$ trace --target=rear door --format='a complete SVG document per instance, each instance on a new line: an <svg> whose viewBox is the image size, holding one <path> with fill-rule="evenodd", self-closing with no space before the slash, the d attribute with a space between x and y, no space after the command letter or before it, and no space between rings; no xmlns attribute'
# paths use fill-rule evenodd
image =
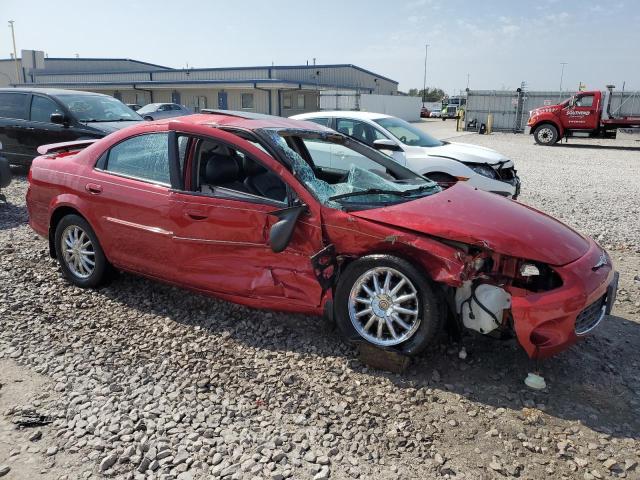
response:
<svg viewBox="0 0 640 480"><path fill-rule="evenodd" d="M319 210L315 213L311 209L300 217L289 245L283 252L274 253L269 246L270 227L279 219L271 213L287 207L295 194L278 170L283 168L271 156L248 142L225 132L215 131L207 137L191 137L199 146L193 148L187 171L192 172L192 178L187 180L185 190L171 192L171 216L176 227L174 237L174 254L178 260L180 280L188 286L210 292L232 296L242 303L255 305L258 299L275 308L284 303L302 307L319 306L322 291L313 271L310 258L322 248ZM264 194L250 186L255 185L269 185L265 192L281 191L285 196ZM232 158L239 163L232 165Z"/></svg>
<svg viewBox="0 0 640 480"><path fill-rule="evenodd" d="M169 132L153 132L130 137L114 145L99 158L92 179L87 179L84 187L94 215L98 218L99 226L103 233L100 237L108 257L117 266L147 275L171 280L175 279L176 267L172 238L174 228L169 212L169 193L171 186L169 160Z"/></svg>
<svg viewBox="0 0 640 480"><path fill-rule="evenodd" d="M25 92L0 92L0 139L2 153L6 156L10 163L14 164L29 165L34 156L29 150L27 146L28 141L31 134L29 122L29 102L30 94Z"/></svg>

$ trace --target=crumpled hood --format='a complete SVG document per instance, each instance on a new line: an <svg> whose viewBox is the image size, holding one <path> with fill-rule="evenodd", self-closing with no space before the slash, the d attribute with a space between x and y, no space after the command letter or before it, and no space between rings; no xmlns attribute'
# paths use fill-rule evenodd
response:
<svg viewBox="0 0 640 480"><path fill-rule="evenodd" d="M488 148L474 145L461 143L448 143L444 145L436 147L411 147L419 150L430 156L440 156L454 159L466 163L477 163L494 165L500 162L507 162L509 159L496 151Z"/></svg>
<svg viewBox="0 0 640 480"><path fill-rule="evenodd" d="M139 122L145 120L135 120L131 121L105 122L80 122L84 125L88 127L94 128L103 132L106 134L109 134L121 129L134 125L138 124Z"/></svg>
<svg viewBox="0 0 640 480"><path fill-rule="evenodd" d="M538 261L552 265L564 265L577 259L587 252L589 244L585 238L559 221L541 212L517 202L483 191L462 183L458 183L442 192L430 196L396 205L375 209L349 212L354 216L438 237L486 247L496 252L514 257Z"/></svg>

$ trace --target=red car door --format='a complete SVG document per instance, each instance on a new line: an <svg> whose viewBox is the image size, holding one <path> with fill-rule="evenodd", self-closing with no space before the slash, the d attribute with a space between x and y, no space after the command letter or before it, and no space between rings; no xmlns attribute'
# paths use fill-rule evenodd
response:
<svg viewBox="0 0 640 480"><path fill-rule="evenodd" d="M593 130L598 127L599 109L598 101L593 94L576 95L574 106L569 103L562 111L562 122L565 128L569 130Z"/></svg>
<svg viewBox="0 0 640 480"><path fill-rule="evenodd" d="M173 231L172 219L168 216L170 181L168 148L170 136L166 131L129 137L113 146L100 157L90 179L84 180L83 189L102 245L110 261L120 268L171 280L175 275L172 237Z"/></svg>
<svg viewBox="0 0 640 480"><path fill-rule="evenodd" d="M293 176L269 155L237 136L221 131L216 131L206 139L196 139L199 146L193 148L187 169L193 173L184 191L174 191L170 193L171 215L175 228L173 239L175 247L174 251L179 263L180 281L187 286L232 297L239 303L276 308L278 304L297 305L302 309L319 306L322 292L311 265L310 257L323 248L320 224L320 211L313 205L299 218L291 241L286 249L279 253L274 253L269 246L270 227L279 219L270 213L285 208L291 195L296 195ZM269 191L263 195L251 187L251 179L260 179L269 184Z"/></svg>

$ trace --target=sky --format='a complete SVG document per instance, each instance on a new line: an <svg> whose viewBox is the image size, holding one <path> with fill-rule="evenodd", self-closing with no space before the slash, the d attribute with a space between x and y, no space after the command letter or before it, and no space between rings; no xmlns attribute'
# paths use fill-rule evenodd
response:
<svg viewBox="0 0 640 480"><path fill-rule="evenodd" d="M124 57L175 67L226 67L264 65L297 65L316 60L318 64L351 63L398 81L400 90L423 87L425 45L429 43L427 61L427 85L454 94L467 87L467 78L471 89L515 89L524 80L529 90L559 90L562 62L566 62L562 89L577 90L580 81L589 88L600 89L611 83L620 88L626 80L626 90L640 90L640 0L484 0L344 0L340 1L274 0L209 1L201 0L168 1L164 0L104 0L100 1L0 0L0 58L8 58L12 48L8 20L14 20L18 53L23 49L43 50L51 57Z"/></svg>

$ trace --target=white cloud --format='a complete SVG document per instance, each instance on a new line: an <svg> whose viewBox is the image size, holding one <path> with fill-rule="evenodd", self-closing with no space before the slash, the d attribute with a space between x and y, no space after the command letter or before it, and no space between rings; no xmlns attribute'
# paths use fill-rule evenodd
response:
<svg viewBox="0 0 640 480"><path fill-rule="evenodd" d="M502 26L500 30L503 34L508 35L512 35L516 33L520 30L520 26L512 24L508 24L503 26Z"/></svg>
<svg viewBox="0 0 640 480"><path fill-rule="evenodd" d="M545 15L545 19L548 21L558 23L562 23L567 20L570 16L570 14L566 12L560 12L556 14Z"/></svg>

